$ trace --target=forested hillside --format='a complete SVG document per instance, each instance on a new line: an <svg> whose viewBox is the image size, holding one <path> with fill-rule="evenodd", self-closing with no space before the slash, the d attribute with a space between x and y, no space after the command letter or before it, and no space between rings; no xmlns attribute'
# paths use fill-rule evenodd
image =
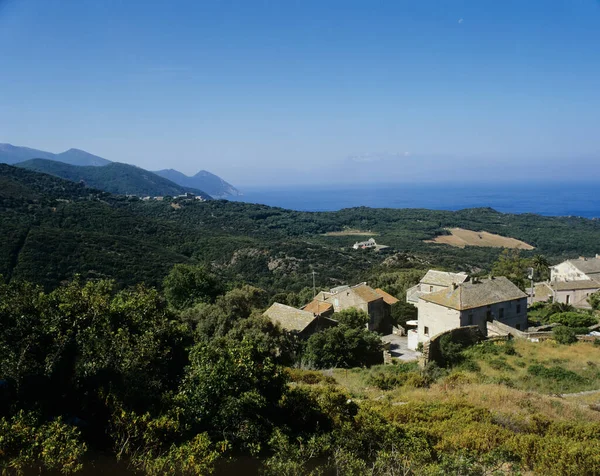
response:
<svg viewBox="0 0 600 476"><path fill-rule="evenodd" d="M76 166L53 160L39 159L34 159L16 164L16 166L43 173L49 174L75 182L82 182L87 186L115 194L143 196L174 196L189 193L208 199L212 198L207 194L199 189L181 186L153 173L131 165L119 163L111 163L101 166Z"/></svg>
<svg viewBox="0 0 600 476"><path fill-rule="evenodd" d="M460 227L477 231L484 230L522 240L534 246L534 251L523 252L523 257L542 253L551 262L574 256L596 254L600 241L600 221L571 217L563 218L502 214L490 209L474 209L455 212L408 209L401 210L356 208L334 212L308 213L237 202L181 200L150 202L108 194L48 175L3 165L0 169L0 273L9 279L18 278L53 286L77 273L89 278L115 278L119 284L160 283L173 264L180 262L208 264L232 282L249 282L260 286L272 293L297 291L312 284L312 270L316 271L317 284L324 287L374 278L381 274L409 267L441 267L474 272L488 272L502 249L469 247L463 249L423 242L445 232L445 227ZM379 242L391 247L381 252L350 249L356 236L325 236L324 233L346 229L370 230Z"/></svg>

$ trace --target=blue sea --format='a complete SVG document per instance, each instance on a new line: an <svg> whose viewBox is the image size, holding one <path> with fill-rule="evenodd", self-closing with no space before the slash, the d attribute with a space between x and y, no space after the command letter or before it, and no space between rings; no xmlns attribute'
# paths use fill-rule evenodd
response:
<svg viewBox="0 0 600 476"><path fill-rule="evenodd" d="M444 210L455 210L477 207L490 207L503 213L532 213L549 216L578 216L592 218L600 218L600 189L596 183L588 183L480 184L433 183L421 184L394 184L327 186L297 186L274 188L262 187L249 187L242 190L244 194L238 200L250 203L256 203L302 211L333 211L345 208L364 206L378 208L420 208Z"/></svg>

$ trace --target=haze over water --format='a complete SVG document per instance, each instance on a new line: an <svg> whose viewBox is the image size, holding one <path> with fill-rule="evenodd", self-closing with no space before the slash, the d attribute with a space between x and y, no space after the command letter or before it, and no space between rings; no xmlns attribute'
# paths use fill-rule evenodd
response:
<svg viewBox="0 0 600 476"><path fill-rule="evenodd" d="M600 194L596 183L580 183L560 184L556 183L530 184L471 184L439 183L413 184L346 185L337 187L315 186L276 188L257 187L243 189L244 195L238 200L251 203L257 203L303 211L333 211L345 208L363 206L379 208L422 208L444 210L455 210L478 207L490 207L505 213L533 213L549 216L579 216L589 218L600 218Z"/></svg>

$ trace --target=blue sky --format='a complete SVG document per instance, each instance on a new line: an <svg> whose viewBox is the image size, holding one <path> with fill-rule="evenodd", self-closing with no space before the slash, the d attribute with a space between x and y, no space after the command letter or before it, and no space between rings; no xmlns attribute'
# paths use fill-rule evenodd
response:
<svg viewBox="0 0 600 476"><path fill-rule="evenodd" d="M58 152L75 146L111 160L132 163L152 170L171 167L191 174L204 167L237 184L284 184L335 179L341 181L501 180L535 176L541 179L577 178L581 167L586 168L585 178L600 178L600 2L593 0L413 0L316 0L198 0L194 1L82 0L0 0L0 141Z"/></svg>

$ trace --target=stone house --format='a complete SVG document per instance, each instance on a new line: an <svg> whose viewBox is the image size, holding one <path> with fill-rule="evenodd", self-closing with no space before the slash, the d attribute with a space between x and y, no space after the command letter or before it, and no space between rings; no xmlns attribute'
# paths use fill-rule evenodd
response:
<svg viewBox="0 0 600 476"><path fill-rule="evenodd" d="M407 292L406 297L407 302L417 306L421 295L428 293L436 292L441 290L446 289L454 284L459 284L464 282L470 278L466 273L456 273L434 270L429 270L416 286L411 287Z"/></svg>
<svg viewBox="0 0 600 476"><path fill-rule="evenodd" d="M355 308L363 311L369 315L368 329L385 335L392 333L391 305L396 302L394 297L382 291L377 291L364 283L353 286L340 286L332 289L328 292L323 291L317 294L315 300L322 303L332 304L334 312L339 312L346 309Z"/></svg>
<svg viewBox="0 0 600 476"><path fill-rule="evenodd" d="M594 280L577 280L575 281L555 281L536 283L534 289L534 302L555 302L569 304L577 308L588 309L592 309L587 300L590 295L600 290L600 283Z"/></svg>
<svg viewBox="0 0 600 476"><path fill-rule="evenodd" d="M567 260L554 266L550 267L551 275L550 280L545 282L536 283L534 290L534 302L542 302L551 301L568 304L580 308L590 308L587 298L591 294L600 290L600 255L597 255L593 258L581 257L577 259Z"/></svg>
<svg viewBox="0 0 600 476"><path fill-rule="evenodd" d="M299 309L279 303L275 303L262 314L269 318L272 322L277 324L285 331L296 334L301 338L307 338L315 333L330 327L338 325L337 321L324 316L316 315L312 312Z"/></svg>
<svg viewBox="0 0 600 476"><path fill-rule="evenodd" d="M580 257L579 259L567 260L550 268L551 273L550 282L565 282L587 280L600 281L600 255L597 255L593 258Z"/></svg>
<svg viewBox="0 0 600 476"><path fill-rule="evenodd" d="M433 336L452 329L465 326L478 326L483 334L487 336L487 322L497 321L519 330L525 330L527 326L527 295L505 277L494 277L487 279L474 279L458 284L453 284L448 288L436 292L423 294L419 297L418 310L418 342L426 342Z"/></svg>

